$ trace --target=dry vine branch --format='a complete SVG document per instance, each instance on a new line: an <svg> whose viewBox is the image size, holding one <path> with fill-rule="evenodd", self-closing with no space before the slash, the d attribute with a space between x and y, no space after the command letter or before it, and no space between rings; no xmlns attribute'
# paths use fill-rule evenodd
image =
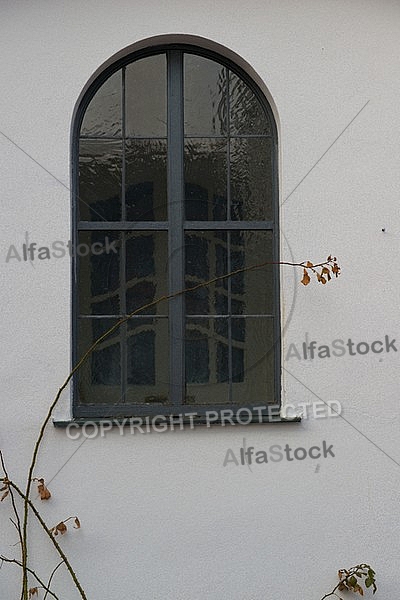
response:
<svg viewBox="0 0 400 600"><path fill-rule="evenodd" d="M47 600L46 599L49 593L52 594L52 593L50 590L50 588L51 582L55 574L58 569L64 562L65 561L60 561L56 567L55 567L50 575L49 580L47 584L47 587L45 595L43 599L43 600Z"/></svg>
<svg viewBox="0 0 400 600"><path fill-rule="evenodd" d="M51 578L48 583L46 587L46 585L40 578L36 573L36 572L28 567L27 570L36 580L39 583L40 587L46 590L45 598L49 594L56 600L60 600L58 596L53 592L51 591L50 586ZM22 563L15 559L11 559L1 555L0 560L1 562L12 563L22 567ZM61 561L53 571L52 576L55 571L62 563Z"/></svg>
<svg viewBox="0 0 400 600"><path fill-rule="evenodd" d="M332 591L321 598L323 600L332 596L339 598L339 600L343 600L335 591L350 591L359 593L362 597L364 595L364 591L359 581L364 584L366 588L373 587L373 595L377 590L375 575L375 571L371 568L372 567L364 562L349 569L341 569L338 571L339 583L334 587ZM362 580L363 576L366 580Z"/></svg>
<svg viewBox="0 0 400 600"><path fill-rule="evenodd" d="M47 414L41 426L34 448L28 473L25 494L13 483L9 482L6 473L6 496L12 486L20 494L24 502L22 532L19 518L12 495L13 508L16 515L21 545L21 563L23 574L21 600L29 600L28 577L28 562L27 531L29 511L29 506L52 541L61 557L62 557L81 596L82 600L88 600L74 572L65 555L29 498L32 482L36 480L33 476L38 454L45 430L51 418L53 411L59 400L62 393L66 388L74 375L100 343L109 336L132 317L142 311L152 307L161 302L169 300L179 296L241 273L261 268L268 265L283 265L303 268L303 278L301 282L306 286L310 282L309 271L316 275L318 281L324 284L331 279L329 270L337 277L340 273L340 268L337 263L336 258L329 255L326 261L314 264L309 261L305 261L297 263L285 261L267 261L254 265L237 269L221 276L215 277L207 281L161 297L133 311L128 315L121 319L97 339L93 343L70 372L58 391L48 410ZM48 499L51 495L45 491L41 499ZM317 272L317 268L321 268L321 273Z"/></svg>
<svg viewBox="0 0 400 600"><path fill-rule="evenodd" d="M21 497L25 501L27 500L27 504L31 509L34 514L42 527L52 542L65 565L69 572L73 580L75 585L79 592L81 596L82 600L87 600L85 593L70 563L67 557L60 546L55 538L52 534L51 530L48 529L45 523L40 514L32 502L29 498L27 499L22 491L15 483L10 481L9 484Z"/></svg>

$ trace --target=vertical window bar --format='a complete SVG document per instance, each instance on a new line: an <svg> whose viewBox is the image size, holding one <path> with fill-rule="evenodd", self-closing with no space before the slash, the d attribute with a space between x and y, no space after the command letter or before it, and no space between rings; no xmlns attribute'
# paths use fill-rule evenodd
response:
<svg viewBox="0 0 400 600"><path fill-rule="evenodd" d="M127 221L126 220L126 201L125 197L126 179L126 105L125 82L125 77L126 69L124 66L122 69L122 89L121 94L122 102L122 113L121 117L122 123L122 195L121 193L122 206L121 217L123 222Z"/></svg>
<svg viewBox="0 0 400 600"><path fill-rule="evenodd" d="M126 126L125 74L126 68L122 67L122 86L121 95L122 113L121 117L122 123L122 191L121 195L122 203L121 218L123 222L126 220L125 184L126 182ZM121 366L121 397L119 401L126 402L127 382L127 323L123 323L120 327ZM122 315L126 316L126 233L125 231L121 233L120 264L120 310Z"/></svg>
<svg viewBox="0 0 400 600"><path fill-rule="evenodd" d="M228 360L229 388L229 402L232 402L233 392L232 387L233 383L232 354L232 298L231 277L228 277L227 281L228 281L227 289L228 293ZM232 269L231 256L231 234L232 233L228 232L227 239L227 265L228 273L230 273Z"/></svg>
<svg viewBox="0 0 400 600"><path fill-rule="evenodd" d="M120 326L119 331L121 350L121 397L118 401L126 402L127 382L127 323L125 322ZM121 314L125 317L127 308L126 307L126 238L127 234L124 230L121 234L120 263L120 306Z"/></svg>
<svg viewBox="0 0 400 600"><path fill-rule="evenodd" d="M227 183L227 219L232 220L231 209L231 174L230 151L230 72L227 68L225 69L227 82L226 89L227 96L226 100L227 118ZM228 277L227 281L228 303L228 366L229 388L229 402L232 402L233 392L232 386L233 382L232 367L232 318L231 277ZM227 238L227 265L228 273L232 271L231 264L231 233L228 231Z"/></svg>
<svg viewBox="0 0 400 600"><path fill-rule="evenodd" d="M226 92L227 96L226 101L227 119L226 124L227 122L227 179L226 183L227 187L226 191L227 195L227 220L232 220L231 209L231 175L230 152L230 71L226 68L225 70L227 83L226 88Z"/></svg>
<svg viewBox="0 0 400 600"><path fill-rule="evenodd" d="M169 293L173 294L184 289L184 231L183 227L184 219L184 183L183 142L183 53L178 50L172 50L167 53L168 101L168 126L167 130L168 148L168 209L169 231ZM170 398L171 404L180 405L184 403L186 383L185 376L184 343L185 329L185 300L182 294L170 300L169 305L170 364Z"/></svg>

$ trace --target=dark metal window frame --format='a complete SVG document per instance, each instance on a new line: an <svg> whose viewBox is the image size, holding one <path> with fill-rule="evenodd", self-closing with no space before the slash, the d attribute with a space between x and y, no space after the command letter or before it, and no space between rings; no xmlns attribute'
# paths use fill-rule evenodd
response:
<svg viewBox="0 0 400 600"><path fill-rule="evenodd" d="M86 92L77 111L72 132L72 232L73 248L78 246L78 231L103 230L168 230L168 242L170 246L170 254L174 256L173 248L183 248L185 231L206 230L240 231L251 230L272 231L274 263L279 263L278 139L276 124L271 108L263 93L251 78L238 66L219 54L196 46L180 44L170 44L150 48L130 54L105 69ZM168 64L175 64L174 68L168 68L168 103L167 153L168 197L178 197L181 201L169 205L168 222L105 222L100 225L95 222L78 222L79 180L79 148L80 130L83 118L90 101L106 80L114 73L133 62L159 53L167 53L169 57ZM271 126L272 152L272 191L273 221L191 221L185 222L183 211L184 201L183 152L183 57L185 52L213 60L224 66L244 81L261 103ZM178 344L169 344L173 353L169 362L175 366L170 371L171 380L170 389L175 391L167 405L132 404L98 405L80 405L76 378L74 378L72 405L74 419L119 418L123 417L165 415L196 412L198 422L203 422L206 411L246 408L263 405L262 398L248 398L239 404L211 402L207 405L190 405L184 403L184 354ZM274 306L273 318L274 326L274 368L275 406L281 406L281 343L279 265L273 264ZM72 366L79 360L77 349L78 321L78 282L79 256L74 256L72 267ZM184 330L183 296L179 296L170 301L170 323L175 322L174 335L182 341ZM169 280L170 292L184 289L185 285L182 261L170 269ZM123 78L122 116L123 122L123 142L125 112L124 83ZM123 166L122 181L123 193L125 193L125 175ZM181 227L167 227L171 222L180 223ZM171 98L171 90L179 90L176 98ZM271 420L266 413L265 421ZM176 330L177 326L181 328L180 332Z"/></svg>

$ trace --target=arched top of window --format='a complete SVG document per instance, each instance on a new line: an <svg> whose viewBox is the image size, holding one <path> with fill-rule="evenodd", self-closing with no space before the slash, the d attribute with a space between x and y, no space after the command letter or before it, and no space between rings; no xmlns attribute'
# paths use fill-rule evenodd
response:
<svg viewBox="0 0 400 600"><path fill-rule="evenodd" d="M110 325L160 296L177 294L167 305L158 304L124 324L119 333L98 348L76 382L74 400L76 416L102 415L112 403L115 414L148 414L152 403L166 411L184 407L256 403L279 404L280 389L279 312L279 269L271 264L279 260L276 127L271 108L258 87L241 69L220 55L192 46L174 44L136 52L107 67L90 86L79 105L74 125L74 216L76 244L114 246L115 252L76 257L77 286L75 292L75 359ZM247 270L252 264L269 263L256 270ZM197 285L196 292L177 293ZM242 271L235 276L226 276L234 270Z"/></svg>
<svg viewBox="0 0 400 600"><path fill-rule="evenodd" d="M275 126L273 115L266 98L253 80L241 68L224 57L210 51L182 44L175 44L132 53L106 68L90 86L81 102L75 124L82 135L118 136L122 134L123 124L123 104L126 100L126 135L153 134L160 135L166 132L159 120L163 118L166 127L167 79L167 56L173 49L183 53L184 84L187 134L194 133L198 135L239 134L255 134L274 132ZM129 101L136 100L135 108ZM160 127L154 127L158 119ZM140 89L135 89L139 82ZM140 123L140 118L146 119Z"/></svg>

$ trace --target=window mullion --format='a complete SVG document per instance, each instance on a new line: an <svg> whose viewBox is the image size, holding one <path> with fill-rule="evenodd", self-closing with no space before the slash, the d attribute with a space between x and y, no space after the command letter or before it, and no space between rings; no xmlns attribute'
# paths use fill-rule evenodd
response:
<svg viewBox="0 0 400 600"><path fill-rule="evenodd" d="M121 200L122 204L121 211L121 219L124 223L126 219L126 200L125 196L126 186L126 142L125 138L126 132L126 113L125 90L125 67L122 68L122 81L121 102L122 112L121 116L122 124L122 187ZM128 369L127 362L127 323L124 323L120 328L121 366L121 396L120 401L126 403ZM120 310L125 318L126 312L126 257L126 232L121 230L120 235L121 242L120 253Z"/></svg>
<svg viewBox="0 0 400 600"><path fill-rule="evenodd" d="M168 209L169 231L169 289L171 295L184 289L185 285L184 268L184 192L183 137L183 53L178 50L170 50L167 55L168 75ZM170 377L170 398L171 404L178 406L183 404L185 395L185 371L184 348L185 326L185 302L184 295L180 294L169 301Z"/></svg>

